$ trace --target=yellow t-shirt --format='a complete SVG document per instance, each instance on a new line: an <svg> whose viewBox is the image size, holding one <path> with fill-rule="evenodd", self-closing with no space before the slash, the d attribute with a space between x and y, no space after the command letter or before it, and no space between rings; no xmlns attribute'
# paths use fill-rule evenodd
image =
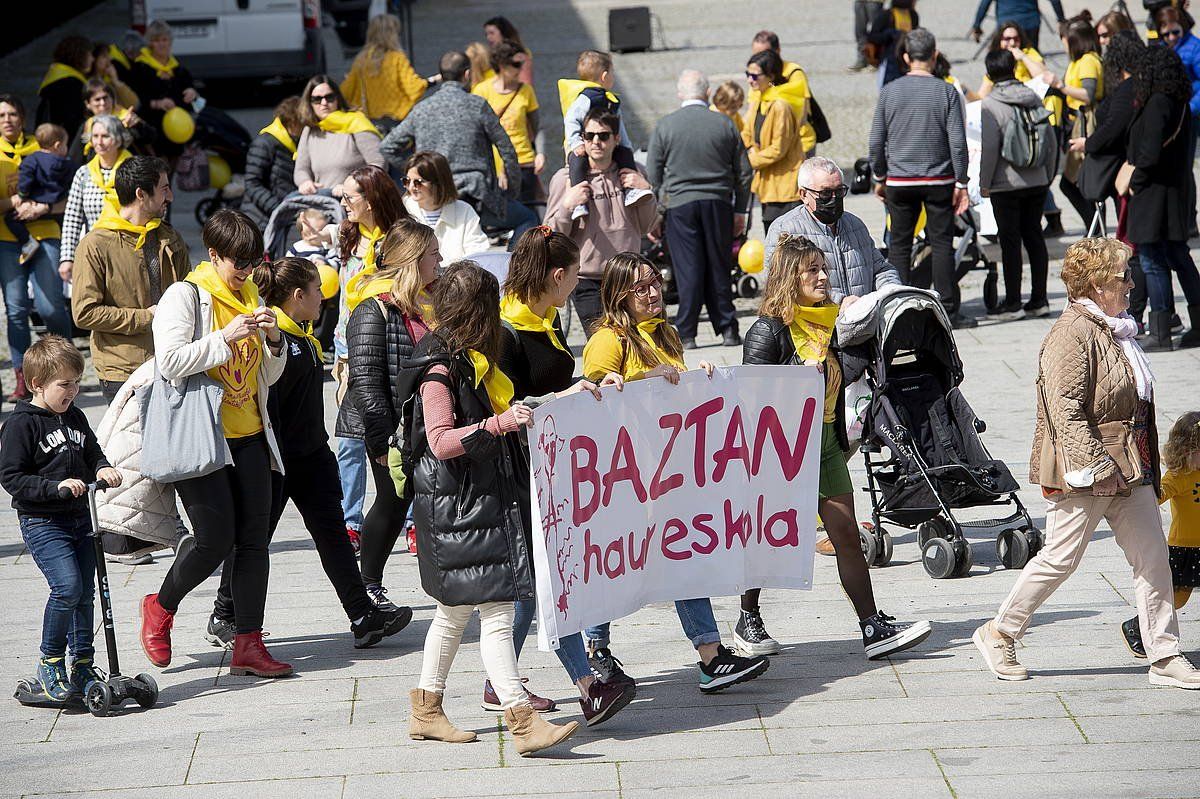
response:
<svg viewBox="0 0 1200 799"><path fill-rule="evenodd" d="M10 197L17 193L19 164L23 158L19 155L13 155L0 150L0 186L5 190L5 196ZM55 239L61 236L60 225L56 220L43 218L26 223L29 234L36 240ZM16 242L16 238L0 214L0 241L9 242ZM22 143L33 138L25 134L18 142Z"/></svg>
<svg viewBox="0 0 1200 799"><path fill-rule="evenodd" d="M911 31L913 28L911 9L906 9L892 8L894 28L899 31Z"/></svg>
<svg viewBox="0 0 1200 799"><path fill-rule="evenodd" d="M650 367L641 362L633 348L627 348L622 339L613 328L601 327L589 339L583 351L583 371L586 378L598 382L611 372L620 373L625 380L630 381L643 378ZM673 364L681 368L687 368L683 360L671 357L655 347L660 362Z"/></svg>
<svg viewBox="0 0 1200 799"><path fill-rule="evenodd" d="M221 408L221 420L225 438L243 438L263 431L262 417L257 402L258 375L262 360L261 342L257 334L228 345L234 354L227 362L207 372L208 376L221 383L224 389ZM221 302L213 301L214 330L223 329L238 313Z"/></svg>
<svg viewBox="0 0 1200 799"><path fill-rule="evenodd" d="M527 84L522 83L515 92L501 93L495 86L494 80L487 80L475 86L472 93L484 98L499 117L502 126L508 134L517 154L518 162L522 165L533 165L536 154L529 136L528 117L529 112L538 110L539 105L533 88Z"/></svg>
<svg viewBox="0 0 1200 799"><path fill-rule="evenodd" d="M1162 476L1160 503L1170 500L1172 517L1167 543L1172 546L1191 547L1200 547L1200 471L1181 472L1169 470Z"/></svg>
<svg viewBox="0 0 1200 799"><path fill-rule="evenodd" d="M1063 81L1066 86L1074 88L1083 88L1083 80L1093 78L1096 82L1096 89L1094 99L1097 104L1104 96L1103 67L1100 58L1094 53L1084 53L1078 60L1070 62L1064 76ZM1066 101L1069 108L1076 110L1086 105L1086 102L1067 96Z"/></svg>

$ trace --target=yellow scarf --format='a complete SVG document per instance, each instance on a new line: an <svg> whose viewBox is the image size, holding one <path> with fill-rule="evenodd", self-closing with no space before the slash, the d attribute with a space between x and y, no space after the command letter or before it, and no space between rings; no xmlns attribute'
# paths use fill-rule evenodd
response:
<svg viewBox="0 0 1200 799"><path fill-rule="evenodd" d="M474 384L477 389L482 381L489 398L493 411L498 415L509 409L515 392L513 384L509 378L498 366L491 363L486 356L476 350L470 349L468 353L474 369Z"/></svg>
<svg viewBox="0 0 1200 799"><path fill-rule="evenodd" d="M659 326L666 321L662 318L652 318L638 323L637 328L640 336L648 343L662 363L668 363L683 369L687 368L682 358L675 358L664 352L654 340L653 335Z"/></svg>
<svg viewBox="0 0 1200 799"><path fill-rule="evenodd" d="M39 150L40 146L34 138L26 136L22 131L15 143L11 143L6 139L0 136L0 155L14 163L19 165L23 157Z"/></svg>
<svg viewBox="0 0 1200 799"><path fill-rule="evenodd" d="M153 68L160 77L164 76L168 79L174 77L174 71L179 65L178 60L172 55L168 62L164 64L156 59L148 47L145 47L140 50L139 55L135 58L135 62L145 64Z"/></svg>
<svg viewBox="0 0 1200 799"><path fill-rule="evenodd" d="M373 267L366 267L348 281L345 288L347 307L348 312L352 312L359 304L368 299L376 297L391 291L394 281L390 279L379 279L374 277L377 270Z"/></svg>
<svg viewBox="0 0 1200 799"><path fill-rule="evenodd" d="M807 360L825 361L838 312L838 305L827 305L818 307L804 306L793 306L794 319L789 326L789 331L798 356L802 361Z"/></svg>
<svg viewBox="0 0 1200 799"><path fill-rule="evenodd" d="M358 229L360 235L367 245L362 259L365 269L370 269L373 273L376 268L377 244L385 235L378 226L368 229L359 222Z"/></svg>
<svg viewBox="0 0 1200 799"><path fill-rule="evenodd" d="M354 134L369 131L381 136L379 131L366 115L358 111L338 111L332 112L318 123L321 130L332 133L345 134Z"/></svg>
<svg viewBox="0 0 1200 799"><path fill-rule="evenodd" d="M548 336L555 348L564 352L569 351L560 340L554 325L559 310L551 305L545 317L539 316L513 294L506 294L501 300L500 309L502 319L510 324L514 329L522 331L544 333Z"/></svg>
<svg viewBox="0 0 1200 799"><path fill-rule="evenodd" d="M87 78L83 73L71 66L58 62L52 62L49 66L48 70L38 89L39 94L47 85L68 77L76 79L85 84L87 83Z"/></svg>
<svg viewBox="0 0 1200 799"><path fill-rule="evenodd" d="M299 323L292 319L281 307L273 306L279 328L283 332L307 339L315 348L313 352L314 361L319 363L319 354L322 350L320 341L311 333L311 322Z"/></svg>
<svg viewBox="0 0 1200 799"><path fill-rule="evenodd" d="M280 119L276 116L270 124L259 131L260 134L267 134L272 136L292 154L292 159L295 160L297 156L297 147L290 134Z"/></svg>
<svg viewBox="0 0 1200 799"><path fill-rule="evenodd" d="M220 277L212 263L208 261L203 261L184 279L211 293L214 301L219 302L239 314L253 314L256 308L262 305L256 284L251 280L246 281L237 296Z"/></svg>
<svg viewBox="0 0 1200 799"><path fill-rule="evenodd" d="M127 70L131 68L131 64L123 50L122 50L114 44L110 44L108 52L112 61L119 64Z"/></svg>
<svg viewBox="0 0 1200 799"><path fill-rule="evenodd" d="M88 168L93 184L104 191L104 207L111 207L115 213L119 208L119 203L115 190L115 173L117 168L126 160L131 157L131 153L127 150L122 149L109 173L107 181L103 176L99 154L88 161Z"/></svg>
<svg viewBox="0 0 1200 799"><path fill-rule="evenodd" d="M120 216L118 210L114 207L109 205L106 200L101 214L95 225L95 229L100 229L129 232L139 235L133 248L140 249L144 246L148 232L162 225L162 218L151 219L146 225L137 225L132 223Z"/></svg>

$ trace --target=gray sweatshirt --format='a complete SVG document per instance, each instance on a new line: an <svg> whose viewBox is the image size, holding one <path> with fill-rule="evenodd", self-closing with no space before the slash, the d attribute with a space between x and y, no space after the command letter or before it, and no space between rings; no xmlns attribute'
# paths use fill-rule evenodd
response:
<svg viewBox="0 0 1200 799"><path fill-rule="evenodd" d="M1012 191L1049 185L1053 166L1053 158L1049 164L1035 167L1018 168L1003 158L1001 154L1006 127L1014 123L1014 106L1033 109L1041 107L1042 103L1036 93L1016 80L998 82L988 96L984 98L981 108L981 141L980 188L992 193Z"/></svg>

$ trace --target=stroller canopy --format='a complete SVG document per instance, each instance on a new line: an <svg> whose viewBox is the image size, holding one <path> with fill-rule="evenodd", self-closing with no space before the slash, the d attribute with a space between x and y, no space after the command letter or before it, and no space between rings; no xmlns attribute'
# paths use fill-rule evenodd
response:
<svg viewBox="0 0 1200 799"><path fill-rule="evenodd" d="M858 343L843 348L848 382L856 380L866 368L871 370L877 383L885 382L889 366L898 355L912 353L928 366L941 365L947 380L946 390L962 383L963 366L955 345L950 320L936 293L921 289L903 288L882 294L873 304L873 310L858 326L860 331L874 333L868 336L857 335ZM839 324L839 336L843 330Z"/></svg>

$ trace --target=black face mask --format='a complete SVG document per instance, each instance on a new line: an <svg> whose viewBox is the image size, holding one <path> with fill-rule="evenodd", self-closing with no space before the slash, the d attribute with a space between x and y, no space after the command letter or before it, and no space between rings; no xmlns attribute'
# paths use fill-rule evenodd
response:
<svg viewBox="0 0 1200 799"><path fill-rule="evenodd" d="M844 197L835 194L835 195L826 199L817 195L815 201L815 209L812 213L816 219L826 225L832 225L836 223L844 213Z"/></svg>

